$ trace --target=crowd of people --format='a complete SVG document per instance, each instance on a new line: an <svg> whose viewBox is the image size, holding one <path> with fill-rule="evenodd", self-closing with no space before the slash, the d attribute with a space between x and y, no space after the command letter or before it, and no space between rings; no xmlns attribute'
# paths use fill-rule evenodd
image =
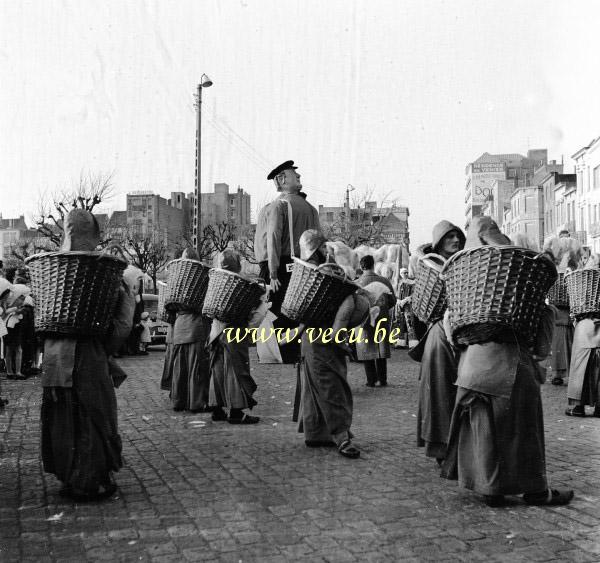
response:
<svg viewBox="0 0 600 563"><path fill-rule="evenodd" d="M408 355L420 364L417 410L416 443L440 465L442 477L458 480L462 486L482 495L486 503L495 507L505 502L505 496L522 494L526 504L543 505L567 504L574 492L549 487L546 474L544 432L540 385L545 381L546 358L550 355L555 385L569 377L567 414L585 417L585 405L595 406L594 416L600 416L600 313L580 318L573 331L570 319L551 305L544 306L534 346L526 345L514 331L498 332L487 341L462 347L454 341L447 313L424 324L411 313L411 296L415 283L403 267L395 284L375 273L373 256L362 257L356 291L343 301L329 327L335 331L361 327L366 338L352 346L324 337L308 338L312 327L289 319L281 312L295 257L314 267L335 261L321 230L317 211L306 199L294 161L288 161L275 168L267 178L273 180L279 196L259 212L255 246L261 276L269 289L242 324L247 328L258 327L270 310L278 327L299 329L293 341L278 341L282 362L297 365L297 386L292 416L307 447L334 448L344 457L356 460L361 453L352 436L353 396L347 377L348 359L363 362L367 387L388 385L389 339L376 344L373 332L380 323L390 329L394 315L403 335L411 334L419 340ZM127 376L114 358L127 349L143 353L147 318L140 303L141 270L126 268L110 330L105 337L45 335L43 343L42 456L45 471L55 474L63 484L61 494L82 501L106 498L117 490L113 475L122 465L115 390ZM213 421L239 425L258 424L261 418L252 414L257 386L251 375L248 342L227 338L228 323L206 317L196 310L181 307L169 313L167 343L160 387L168 392L173 410L210 414ZM40 345L33 330L33 301L25 278L0 279L1 333L8 378L19 378L39 368ZM488 216L473 220L466 233L445 219L434 225L431 242L417 248L416 258L434 253L444 262L466 247L513 245ZM91 213L76 209L66 217L63 251L95 250L99 242L99 226ZM215 267L242 276L242 256L228 248L218 255ZM193 249L186 249L183 259L199 260ZM546 250L556 263L561 258Z"/></svg>

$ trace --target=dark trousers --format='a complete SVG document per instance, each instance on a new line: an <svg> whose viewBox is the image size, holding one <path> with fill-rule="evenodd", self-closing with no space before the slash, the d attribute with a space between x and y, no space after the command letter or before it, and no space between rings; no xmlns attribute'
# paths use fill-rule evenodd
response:
<svg viewBox="0 0 600 563"><path fill-rule="evenodd" d="M270 294L271 312L278 317L273 323L275 328L288 329L293 329L298 327L298 323L281 314L281 307L290 281L291 275L286 269L287 264L294 263L290 256L281 256L280 263L277 274L277 278L281 285L279 290ZM300 345L296 342L289 342L291 343L279 346L282 359L284 364L293 364L300 360ZM267 261L259 262L260 272L259 276L268 284L270 283L270 275Z"/></svg>
<svg viewBox="0 0 600 563"><path fill-rule="evenodd" d="M381 385L387 384L387 360L384 358L373 360L367 360L363 362L368 385L374 385L378 380Z"/></svg>

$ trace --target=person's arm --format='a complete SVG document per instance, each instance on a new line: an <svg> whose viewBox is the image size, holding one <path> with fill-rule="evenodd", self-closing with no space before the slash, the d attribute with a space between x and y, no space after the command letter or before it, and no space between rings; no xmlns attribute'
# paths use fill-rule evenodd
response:
<svg viewBox="0 0 600 563"><path fill-rule="evenodd" d="M271 282L271 287L272 291L277 291L281 285L278 279L278 271L280 263L284 219L283 212L283 206L275 202L270 206L268 214L267 237L267 245L268 263Z"/></svg>

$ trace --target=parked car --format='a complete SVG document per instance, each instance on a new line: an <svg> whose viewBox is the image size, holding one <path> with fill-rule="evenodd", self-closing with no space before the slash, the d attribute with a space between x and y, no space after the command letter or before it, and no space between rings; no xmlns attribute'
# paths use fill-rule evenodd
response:
<svg viewBox="0 0 600 563"><path fill-rule="evenodd" d="M151 319L150 329L151 341L150 346L164 344L166 344L166 339L167 331L169 324L157 318L158 302L158 296L153 294L143 294L142 296L144 303L144 310L150 314L150 321Z"/></svg>

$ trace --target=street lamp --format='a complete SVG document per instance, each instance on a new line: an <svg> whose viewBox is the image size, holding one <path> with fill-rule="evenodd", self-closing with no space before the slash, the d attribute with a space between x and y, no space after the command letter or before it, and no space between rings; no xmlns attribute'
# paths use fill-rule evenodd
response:
<svg viewBox="0 0 600 563"><path fill-rule="evenodd" d="M201 114L202 92L203 88L211 87L213 83L206 74L202 74L200 82L197 87L197 128L196 151L196 167L195 190L196 195L195 210L196 219L195 230L195 247L200 257L201 255L201 236L202 232L201 209Z"/></svg>

